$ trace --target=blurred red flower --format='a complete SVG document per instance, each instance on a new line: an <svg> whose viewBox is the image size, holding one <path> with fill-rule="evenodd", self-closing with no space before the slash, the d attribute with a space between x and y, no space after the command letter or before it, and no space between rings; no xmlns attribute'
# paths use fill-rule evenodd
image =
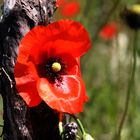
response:
<svg viewBox="0 0 140 140"><path fill-rule="evenodd" d="M56 0L56 5L57 7L61 6L64 2L64 0Z"/></svg>
<svg viewBox="0 0 140 140"><path fill-rule="evenodd" d="M79 2L74 1L72 2L65 2L61 5L60 10L61 15L65 17L71 17L77 15L80 11L80 6Z"/></svg>
<svg viewBox="0 0 140 140"><path fill-rule="evenodd" d="M102 29L99 35L100 35L100 37L106 40L112 39L115 35L116 37L117 31L117 27L115 23L109 23L105 25Z"/></svg>
<svg viewBox="0 0 140 140"><path fill-rule="evenodd" d="M83 104L87 99L84 84L80 74L80 56L87 52L91 45L89 37L87 32L84 28L80 23L69 20L61 20L48 25L47 27L43 26L38 26L32 29L23 39L20 44L19 53L15 67L15 71L14 69L16 83L19 93L25 101L30 107L37 105L43 100L52 108L57 110L61 112L74 113L80 113L83 109Z"/></svg>

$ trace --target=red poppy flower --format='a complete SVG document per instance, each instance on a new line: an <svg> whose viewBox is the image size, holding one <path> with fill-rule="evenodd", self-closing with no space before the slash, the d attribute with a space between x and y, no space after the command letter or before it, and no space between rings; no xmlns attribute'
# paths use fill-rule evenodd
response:
<svg viewBox="0 0 140 140"><path fill-rule="evenodd" d="M102 28L102 29L100 33L100 37L101 37L106 40L111 39L116 35L117 31L117 27L115 23L110 23L106 25Z"/></svg>
<svg viewBox="0 0 140 140"><path fill-rule="evenodd" d="M67 2L63 3L63 4L60 9L60 14L61 12L62 16L66 17L70 17L74 16L78 14L80 10L80 6L79 2Z"/></svg>
<svg viewBox="0 0 140 140"><path fill-rule="evenodd" d="M73 113L77 113L82 111L83 102L87 101L87 98L85 90L84 83L80 75L80 56L87 52L91 45L89 37L87 32L84 28L80 23L69 20L60 20L62 21L55 22L47 26L48 27L42 26L38 26L32 29L23 39L20 44L19 49L19 53L15 67L15 71L14 69L16 83L19 93L25 101L30 107L37 105L43 100L52 108L57 110L61 112Z"/></svg>
<svg viewBox="0 0 140 140"><path fill-rule="evenodd" d="M64 3L64 0L56 0L56 6L58 7Z"/></svg>

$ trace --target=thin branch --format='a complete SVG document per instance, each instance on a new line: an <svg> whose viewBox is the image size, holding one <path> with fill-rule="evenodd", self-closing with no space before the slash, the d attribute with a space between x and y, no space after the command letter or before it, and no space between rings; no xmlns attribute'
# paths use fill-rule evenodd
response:
<svg viewBox="0 0 140 140"><path fill-rule="evenodd" d="M135 74L136 68L136 57L137 43L138 35L137 31L135 31L134 38L134 46L132 46L133 48L133 63L131 76L129 81L128 86L126 97L125 105L124 107L124 111L118 128L117 140L121 140L121 133L123 128L124 122L125 122L128 111L130 99L131 91L134 85Z"/></svg>
<svg viewBox="0 0 140 140"><path fill-rule="evenodd" d="M10 83L10 87L13 88L13 81L12 80L4 68L2 68L4 67L0 68L0 72L1 70L5 75L9 81ZM1 71L0 74L1 75L2 75Z"/></svg>

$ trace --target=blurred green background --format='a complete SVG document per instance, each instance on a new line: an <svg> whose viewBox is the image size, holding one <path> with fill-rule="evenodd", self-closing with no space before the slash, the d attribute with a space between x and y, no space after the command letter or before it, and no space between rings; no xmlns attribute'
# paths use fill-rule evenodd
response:
<svg viewBox="0 0 140 140"><path fill-rule="evenodd" d="M126 99L126 94L128 85L128 81L130 77L130 70L132 59L133 36L134 32L130 29L120 17L120 13L125 6L130 6L135 3L140 1L132 0L77 0L80 4L80 10L77 14L70 17L67 17L62 14L59 7L55 14L55 21L63 18L67 18L75 20L81 22L85 27L89 33L91 40L92 44L92 48L83 56L81 60L81 64L82 76L85 82L86 87L89 100L85 105L84 112L79 115L81 121L88 132L97 140L116 140L115 136L118 129L123 112ZM140 44L140 37L138 43L137 64L134 88L131 93L127 117L126 118L122 132L122 140L140 140L140 93L139 95L140 87L139 85L140 81L140 60L139 56ZM101 29L108 23L114 22L116 26L116 31L115 35L111 38L105 39L100 36ZM2 101L1 106L0 116L2 117ZM75 0L66 0L70 2Z"/></svg>

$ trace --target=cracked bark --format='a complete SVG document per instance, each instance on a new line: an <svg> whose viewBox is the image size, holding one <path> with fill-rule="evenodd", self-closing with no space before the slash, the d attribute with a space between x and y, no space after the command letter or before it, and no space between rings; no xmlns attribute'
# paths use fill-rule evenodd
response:
<svg viewBox="0 0 140 140"><path fill-rule="evenodd" d="M15 82L13 73L13 69L15 64L18 53L18 45L20 41L23 37L30 29L39 24L43 24L46 25L50 23L52 19L53 14L56 8L54 0L41 0L43 1L37 0L5 0L3 8L3 15L2 19L0 23L0 92L2 96L3 100L3 113L4 111L3 118L4 122L3 133L3 139L6 140L59 140L61 139L59 135L58 126L58 115L60 115L50 108L43 102L39 105L33 108L29 108L18 94L15 86Z"/></svg>

